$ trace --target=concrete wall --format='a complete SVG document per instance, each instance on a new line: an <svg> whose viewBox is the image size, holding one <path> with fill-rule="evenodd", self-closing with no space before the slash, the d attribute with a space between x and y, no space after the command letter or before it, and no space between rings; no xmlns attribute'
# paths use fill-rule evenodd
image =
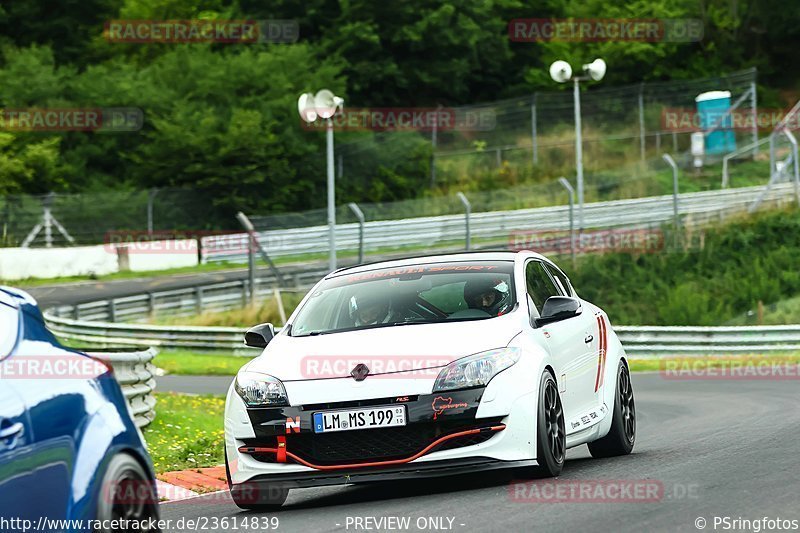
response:
<svg viewBox="0 0 800 533"><path fill-rule="evenodd" d="M118 261L115 253L110 253L102 246L83 246L81 247L55 248L0 248L0 279L9 280L17 280L34 277L43 278L91 274L102 275L118 271Z"/></svg>
<svg viewBox="0 0 800 533"><path fill-rule="evenodd" d="M124 252L120 253L115 245L105 245L58 248L0 248L0 279L12 281L30 278L47 278L71 276L104 275L124 270L140 272L194 266L198 264L196 240L184 241L159 241L148 243L146 247L141 243L128 247L127 258Z"/></svg>

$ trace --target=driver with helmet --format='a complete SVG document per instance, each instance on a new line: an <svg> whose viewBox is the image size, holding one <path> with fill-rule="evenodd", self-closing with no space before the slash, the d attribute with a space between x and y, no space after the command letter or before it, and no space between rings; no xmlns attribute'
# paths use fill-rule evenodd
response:
<svg viewBox="0 0 800 533"><path fill-rule="evenodd" d="M505 303L507 294L498 290L498 281L490 278L481 277L481 278L468 280L464 287L464 298L469 308L483 311L492 316L498 316L505 307Z"/></svg>
<svg viewBox="0 0 800 533"><path fill-rule="evenodd" d="M352 297L350 304L350 316L354 321L354 325L358 327L362 326L380 324L388 321L390 314L390 305L388 300L372 294L366 293L362 293Z"/></svg>

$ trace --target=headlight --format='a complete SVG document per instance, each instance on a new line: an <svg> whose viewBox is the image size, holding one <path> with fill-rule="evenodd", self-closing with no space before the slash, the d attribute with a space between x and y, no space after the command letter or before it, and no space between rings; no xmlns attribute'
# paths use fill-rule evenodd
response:
<svg viewBox="0 0 800 533"><path fill-rule="evenodd" d="M453 362L441 371L434 385L433 392L474 387L479 386L484 386L496 375L516 363L519 359L521 352L520 348L513 347L492 350L465 357Z"/></svg>
<svg viewBox="0 0 800 533"><path fill-rule="evenodd" d="M234 388L239 395L249 407L262 407L285 406L289 405L288 400L283 384L276 378L266 374L245 371L237 374L235 381Z"/></svg>

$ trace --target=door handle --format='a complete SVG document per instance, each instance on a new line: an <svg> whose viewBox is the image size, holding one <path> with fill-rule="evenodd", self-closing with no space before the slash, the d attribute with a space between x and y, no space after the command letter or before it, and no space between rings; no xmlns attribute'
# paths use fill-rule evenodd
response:
<svg viewBox="0 0 800 533"><path fill-rule="evenodd" d="M23 424L18 422L0 430L0 440L8 440L18 436L22 434L24 428Z"/></svg>
<svg viewBox="0 0 800 533"><path fill-rule="evenodd" d="M593 335L590 334L585 337L584 342L587 344L591 343L593 340Z"/></svg>

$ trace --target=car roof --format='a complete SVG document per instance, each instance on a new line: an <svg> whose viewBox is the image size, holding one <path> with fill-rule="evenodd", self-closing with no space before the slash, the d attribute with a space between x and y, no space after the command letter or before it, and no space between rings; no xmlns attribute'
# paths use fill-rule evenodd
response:
<svg viewBox="0 0 800 533"><path fill-rule="evenodd" d="M382 261L342 268L331 273L328 277L332 277L386 268L392 268L417 265L428 263L484 261L513 261L521 255L547 259L539 254L527 250L517 251L501 250L503 251L480 251L418 256Z"/></svg>

